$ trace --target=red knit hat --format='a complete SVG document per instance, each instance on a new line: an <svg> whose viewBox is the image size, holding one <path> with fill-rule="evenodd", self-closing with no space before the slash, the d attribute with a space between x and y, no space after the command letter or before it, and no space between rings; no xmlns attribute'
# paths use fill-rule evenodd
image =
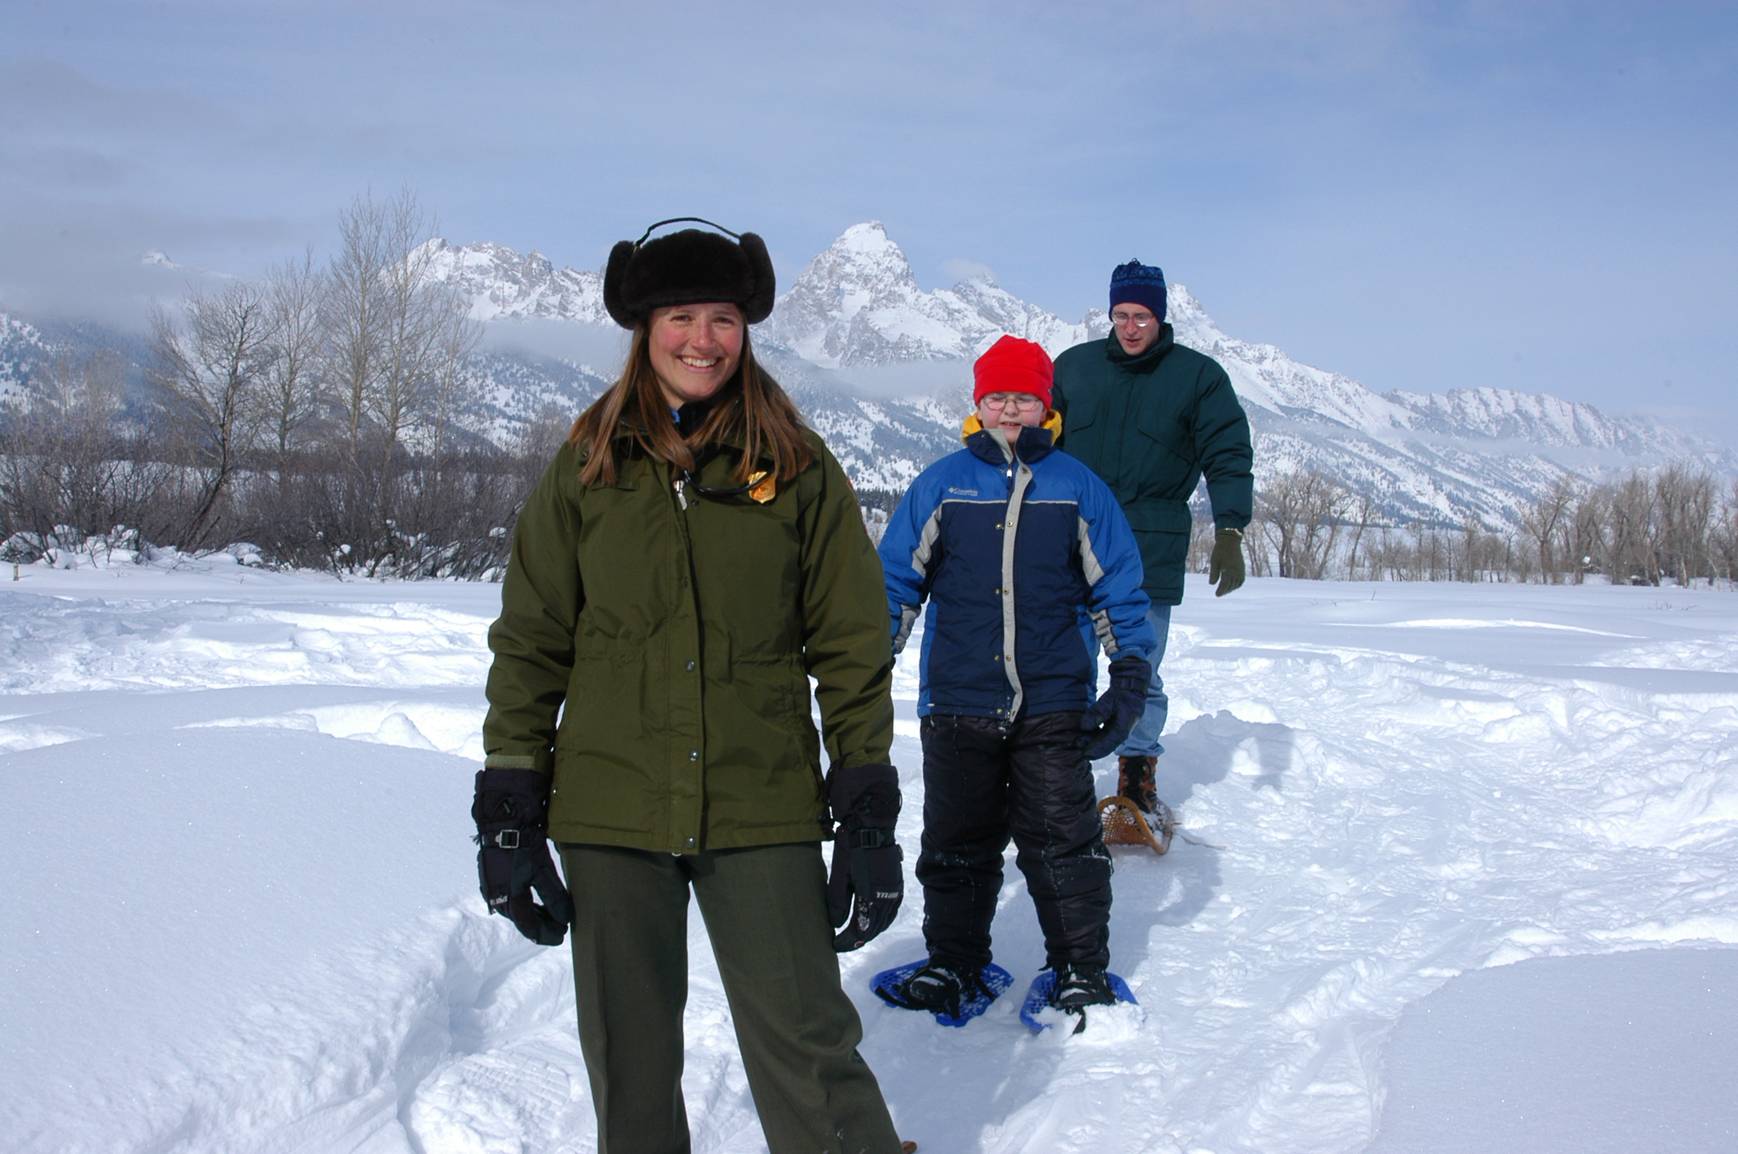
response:
<svg viewBox="0 0 1738 1154"><path fill-rule="evenodd" d="M1036 395L1048 409L1052 395L1053 369L1050 357L1039 344L1009 335L1003 335L978 358L974 365L973 403L980 403L984 396L994 393L1018 393Z"/></svg>

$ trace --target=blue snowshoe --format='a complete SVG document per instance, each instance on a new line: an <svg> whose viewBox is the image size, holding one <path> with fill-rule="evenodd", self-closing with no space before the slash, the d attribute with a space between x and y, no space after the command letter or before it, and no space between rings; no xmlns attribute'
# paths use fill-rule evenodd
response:
<svg viewBox="0 0 1738 1154"><path fill-rule="evenodd" d="M1096 1005L1139 1004L1122 977L1097 966L1063 966L1058 970L1044 969L1029 986L1020 1011L1020 1020L1035 1033L1042 1032L1049 1024L1039 1020L1038 1015L1047 1008L1060 1010L1076 1019L1072 1035L1086 1030L1086 1008Z"/></svg>
<svg viewBox="0 0 1738 1154"><path fill-rule="evenodd" d="M993 963L986 964L976 976L955 967L924 959L880 972L871 980L871 990L886 1003L895 1007L930 1012L938 1024L958 1028L983 1013L1012 983L1011 974Z"/></svg>

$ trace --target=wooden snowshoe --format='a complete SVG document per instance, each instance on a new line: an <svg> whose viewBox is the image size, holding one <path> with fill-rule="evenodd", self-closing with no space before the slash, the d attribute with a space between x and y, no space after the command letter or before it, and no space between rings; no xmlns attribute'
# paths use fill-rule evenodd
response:
<svg viewBox="0 0 1738 1154"><path fill-rule="evenodd" d="M1127 797L1115 795L1103 799L1097 804L1106 846L1146 846L1161 856L1169 850L1175 828L1174 814L1163 801L1157 801L1157 812L1149 818Z"/></svg>

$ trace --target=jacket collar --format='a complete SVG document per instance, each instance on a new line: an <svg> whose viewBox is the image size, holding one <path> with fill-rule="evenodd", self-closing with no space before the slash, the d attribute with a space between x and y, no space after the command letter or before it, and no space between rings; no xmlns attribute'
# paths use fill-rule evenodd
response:
<svg viewBox="0 0 1738 1154"><path fill-rule="evenodd" d="M711 402L691 402L670 413L683 436L689 435L703 423L711 409ZM618 441L636 441L643 428L634 418L624 415L616 430L614 439ZM733 449L740 454L745 447L745 440L739 428L727 428L718 436L716 445ZM717 454L717 448L706 456L708 460Z"/></svg>
<svg viewBox="0 0 1738 1154"><path fill-rule="evenodd" d="M975 413L968 416L962 424L962 438L973 455L986 462L999 467L1007 464L1016 455L1029 466L1050 453L1061 430L1061 416L1054 410L1049 410L1043 423L1039 426L1023 428L1015 444L1011 450L1002 431L985 428Z"/></svg>
<svg viewBox="0 0 1738 1154"><path fill-rule="evenodd" d="M1158 336L1154 343L1139 354L1132 356L1124 352L1114 333L1106 336L1106 356L1112 365L1126 372L1147 372L1152 370L1174 346L1174 331L1170 322L1162 322Z"/></svg>

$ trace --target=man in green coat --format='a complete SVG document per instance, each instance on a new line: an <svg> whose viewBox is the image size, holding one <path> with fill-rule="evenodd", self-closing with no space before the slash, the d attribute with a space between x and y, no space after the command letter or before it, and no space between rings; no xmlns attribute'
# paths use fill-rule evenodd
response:
<svg viewBox="0 0 1738 1154"><path fill-rule="evenodd" d="M1151 601L1150 619L1158 639L1145 710L1118 751L1119 791L1151 816L1159 810L1154 773L1169 704L1160 673L1172 606L1181 602L1191 526L1190 498L1204 474L1216 531L1209 575L1220 597L1241 586L1245 573L1241 536L1253 513L1252 446L1248 421L1224 369L1212 358L1175 342L1173 328L1166 320L1166 287L1161 268L1133 260L1114 269L1109 294L1112 335L1068 348L1055 362L1053 406L1063 417L1062 447L1093 469L1112 489L1135 531L1144 569L1144 588Z"/></svg>

